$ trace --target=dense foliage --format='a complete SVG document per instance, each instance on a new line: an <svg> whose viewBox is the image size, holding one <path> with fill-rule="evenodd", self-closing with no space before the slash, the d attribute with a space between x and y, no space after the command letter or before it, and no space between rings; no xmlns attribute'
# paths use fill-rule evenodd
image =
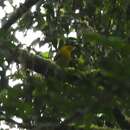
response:
<svg viewBox="0 0 130 130"><path fill-rule="evenodd" d="M130 37L130 0L39 0L32 2L32 0L26 0L25 4L18 7L13 5L13 0L9 0L10 3L13 7L13 11L11 15L7 13L1 20L3 25L0 31L0 120L4 120L10 125L16 124L20 127L30 129L78 129L101 129L115 129L119 127L113 115L112 110L115 107L119 108L124 111L126 115L130 115L130 64L130 47L129 43ZM71 45L72 41L76 46L73 52L71 60L67 66L63 67L56 63L54 59L57 54L60 47L64 46L67 42ZM25 43L21 41L16 37L16 33L21 32L26 37L28 30L33 30L35 34L37 31L41 31L41 36L33 40L28 46L24 46ZM36 46L44 47L43 46L48 45L48 51L40 52L36 50ZM22 123L15 122L12 118L15 116L22 119ZM0 1L0 6L3 10L6 5L4 0ZM20 81L16 84L10 84L11 81ZM16 70L11 69L14 65ZM63 123L62 127L59 125ZM72 36L69 35L73 32Z"/></svg>

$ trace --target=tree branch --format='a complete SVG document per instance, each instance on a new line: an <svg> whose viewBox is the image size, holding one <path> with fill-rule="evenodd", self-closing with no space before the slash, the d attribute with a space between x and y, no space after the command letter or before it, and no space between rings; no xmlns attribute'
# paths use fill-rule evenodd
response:
<svg viewBox="0 0 130 130"><path fill-rule="evenodd" d="M34 130L49 129L56 130L63 130L72 129L70 128L74 126L69 126L69 124L76 120L77 120L82 117L84 116L85 112L83 111L75 111L77 112L73 113L73 115L72 115L68 118L66 119L58 125L59 124L48 123L44 124L46 123L40 123L39 122L38 127L31 129Z"/></svg>
<svg viewBox="0 0 130 130"><path fill-rule="evenodd" d="M121 109L115 108L113 110L113 114L115 118L121 129L126 130L130 130L130 123L123 114L120 110Z"/></svg>
<svg viewBox="0 0 130 130"><path fill-rule="evenodd" d="M16 22L19 18L21 18L22 15L29 10L32 6L36 4L39 0L26 0L26 2L22 5L11 15L7 21L3 23L1 30L5 30L9 28L10 28L10 26Z"/></svg>
<svg viewBox="0 0 130 130"><path fill-rule="evenodd" d="M31 70L41 74L46 77L46 78L51 76L52 77L57 79L58 80L63 81L67 81L73 83L71 84L75 84L86 81L86 77L90 74L83 74L79 72L76 72L76 70L72 70L64 69L57 65L52 61L47 60L35 55L31 54L30 55L27 51L19 49L19 48L14 45L12 45L11 47L10 43L4 41L0 41L0 46L1 50L4 50L4 53L2 54L7 60L11 62L15 62L18 63Z"/></svg>

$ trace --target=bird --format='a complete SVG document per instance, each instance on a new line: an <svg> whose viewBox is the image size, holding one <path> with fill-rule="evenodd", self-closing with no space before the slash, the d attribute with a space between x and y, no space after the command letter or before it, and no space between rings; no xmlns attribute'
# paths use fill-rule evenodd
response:
<svg viewBox="0 0 130 130"><path fill-rule="evenodd" d="M75 48L75 46L70 44L66 44L64 45L58 50L57 54L54 59L56 63L62 67L65 67L69 65L69 64L72 59L72 53Z"/></svg>

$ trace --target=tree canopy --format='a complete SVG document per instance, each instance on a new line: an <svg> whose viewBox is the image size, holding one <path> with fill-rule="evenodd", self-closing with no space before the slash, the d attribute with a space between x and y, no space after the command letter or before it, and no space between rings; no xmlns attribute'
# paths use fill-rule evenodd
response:
<svg viewBox="0 0 130 130"><path fill-rule="evenodd" d="M121 112L124 112L126 117L130 115L130 50L130 0L26 0L18 6L14 5L14 0L0 0L0 8L4 11L7 3L13 8L12 14L5 11L5 15L0 19L1 23L0 36L0 120L5 122L12 127L16 125L20 128L24 128L34 130L50 129L55 130L67 130L71 129L76 130L108 130L129 129L130 125ZM64 66L59 65L55 60L55 58L58 54L61 47L65 46L67 44L75 46L68 64ZM23 34L25 38L29 30L31 30L35 33L40 32L40 36L33 40L30 37L31 44L25 45L24 41L20 41L16 36L16 33ZM36 46L42 47L46 46L48 44L48 51L37 51ZM22 122L18 122L14 120L14 117L20 118ZM10 84L11 81L16 82L14 85ZM14 65L15 71L13 68Z"/></svg>

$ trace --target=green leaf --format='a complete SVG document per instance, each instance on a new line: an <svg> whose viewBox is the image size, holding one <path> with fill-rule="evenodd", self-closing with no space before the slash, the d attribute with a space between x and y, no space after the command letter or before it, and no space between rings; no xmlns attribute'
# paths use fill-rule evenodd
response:
<svg viewBox="0 0 130 130"><path fill-rule="evenodd" d="M40 54L43 58L48 59L49 59L49 52L47 51L48 52L44 52Z"/></svg>

